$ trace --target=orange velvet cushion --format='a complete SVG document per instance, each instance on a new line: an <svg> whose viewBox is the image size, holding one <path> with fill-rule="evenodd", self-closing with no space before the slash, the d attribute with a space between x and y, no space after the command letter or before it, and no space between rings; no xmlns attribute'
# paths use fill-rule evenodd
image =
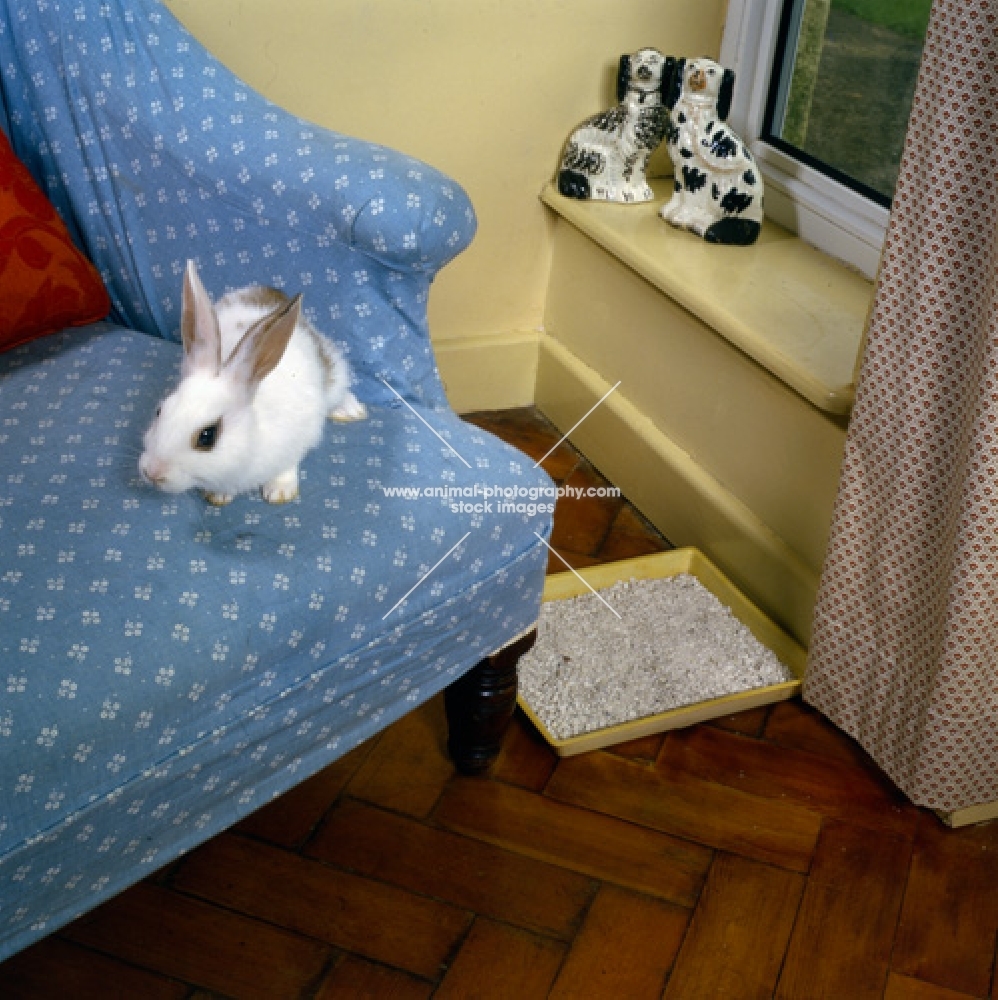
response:
<svg viewBox="0 0 998 1000"><path fill-rule="evenodd" d="M97 271L74 245L64 224L47 198L15 155L5 135L0 130L0 351L67 327L86 324L104 318L110 310L109 298Z"/></svg>

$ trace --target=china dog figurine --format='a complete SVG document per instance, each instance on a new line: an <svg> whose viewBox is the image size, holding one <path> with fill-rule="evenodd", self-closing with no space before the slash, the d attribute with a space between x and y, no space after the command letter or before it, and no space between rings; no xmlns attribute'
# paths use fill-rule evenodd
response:
<svg viewBox="0 0 998 1000"><path fill-rule="evenodd" d="M213 304L202 284L193 261L188 261L183 287L181 327L183 350L180 383L161 403L143 439L139 470L144 481L168 493L199 487L212 505L228 504L236 494L259 487L266 502L286 503L298 496L300 461L321 439L326 418L349 421L365 418L367 408L350 392L351 370L339 349L319 333L301 312L301 296L291 299L275 289L254 286L233 290Z"/></svg>
<svg viewBox="0 0 998 1000"><path fill-rule="evenodd" d="M687 229L713 243L750 245L758 238L763 216L763 181L752 155L745 144L725 122L730 108L735 74L706 58L678 61L671 89L665 100L672 116L667 137L667 147L674 166L674 192L672 198L660 211L661 217L674 226Z"/></svg>
<svg viewBox="0 0 998 1000"><path fill-rule="evenodd" d="M670 86L675 60L651 48L644 48L634 53L620 57L617 85L618 104L607 111L587 119L572 132L564 149L557 179L559 192L566 197L626 203L646 202L653 198L653 193L646 180L646 169L649 158L666 136L669 114L664 102L665 93Z"/></svg>

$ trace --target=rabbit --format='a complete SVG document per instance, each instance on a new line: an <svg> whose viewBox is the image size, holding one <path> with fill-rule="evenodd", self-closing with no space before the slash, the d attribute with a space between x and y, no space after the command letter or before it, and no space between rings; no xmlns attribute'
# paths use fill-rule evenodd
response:
<svg viewBox="0 0 998 1000"><path fill-rule="evenodd" d="M287 503L299 496L299 461L321 440L325 418L348 421L366 418L366 407L350 392L351 370L341 352L315 329L302 313L301 294L291 300L280 291L255 285L226 293L214 307L202 284L193 261L188 261L183 284L181 327L183 350L180 383L160 404L144 436L139 471L144 481L166 492L178 493L197 486L214 506L230 503L237 494L259 487L269 503Z"/></svg>

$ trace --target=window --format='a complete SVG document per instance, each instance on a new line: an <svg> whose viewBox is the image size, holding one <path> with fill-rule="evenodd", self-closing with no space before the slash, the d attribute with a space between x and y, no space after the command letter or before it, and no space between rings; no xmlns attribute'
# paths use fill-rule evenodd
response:
<svg viewBox="0 0 998 1000"><path fill-rule="evenodd" d="M731 0L720 61L736 71L735 98L729 120L751 144L766 179L766 214L820 248L873 277L879 260L915 85L931 0Z"/></svg>

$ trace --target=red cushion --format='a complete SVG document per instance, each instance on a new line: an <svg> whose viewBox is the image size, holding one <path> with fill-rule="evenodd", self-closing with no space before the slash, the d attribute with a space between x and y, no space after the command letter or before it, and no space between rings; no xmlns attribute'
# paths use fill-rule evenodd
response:
<svg viewBox="0 0 998 1000"><path fill-rule="evenodd" d="M51 204L13 152L5 135L0 130L0 351L71 326L84 325L104 318L110 310L110 300L97 271L74 245L64 224Z"/></svg>

